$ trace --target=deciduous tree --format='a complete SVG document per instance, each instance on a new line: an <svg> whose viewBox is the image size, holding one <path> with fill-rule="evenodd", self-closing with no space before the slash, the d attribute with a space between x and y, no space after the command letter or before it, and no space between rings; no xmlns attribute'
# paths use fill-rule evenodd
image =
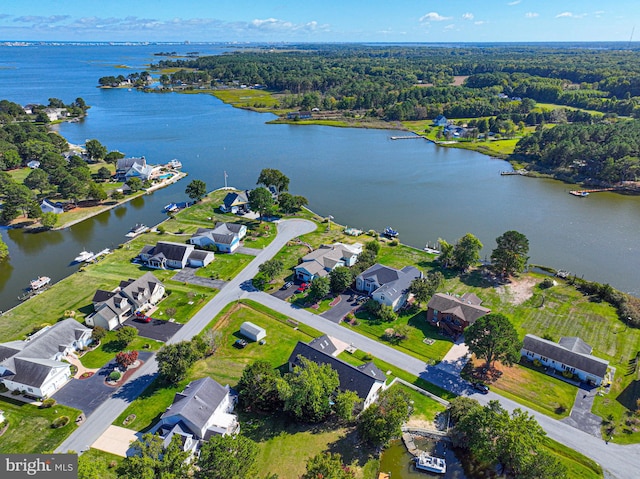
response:
<svg viewBox="0 0 640 479"><path fill-rule="evenodd" d="M309 297L314 301L318 301L328 295L330 291L330 281L328 277L316 277L311 283L309 290Z"/></svg>
<svg viewBox="0 0 640 479"><path fill-rule="evenodd" d="M259 265L259 271L264 274L268 281L272 280L278 275L282 272L284 265L282 261L276 258L272 258Z"/></svg>
<svg viewBox="0 0 640 479"><path fill-rule="evenodd" d="M167 447L163 447L163 439L158 435L148 433L143 435L141 440L134 441L131 446L134 450L134 454L123 459L117 469L118 477L130 479L154 479L158 478L177 479L188 477L190 466L187 460L189 453L182 450L182 443L178 434L174 435Z"/></svg>
<svg viewBox="0 0 640 479"><path fill-rule="evenodd" d="M58 215L56 213L50 212L46 212L42 213L40 218L40 222L43 228L48 229L54 228L56 224L58 219Z"/></svg>
<svg viewBox="0 0 640 479"><path fill-rule="evenodd" d="M438 271L428 273L425 277L417 278L413 280L409 288L409 292L414 295L415 298L419 305L427 301L434 294L444 281L444 276Z"/></svg>
<svg viewBox="0 0 640 479"><path fill-rule="evenodd" d="M470 233L467 233L466 235L459 239L454 247L452 255L453 255L453 262L456 268L465 271L471 266L478 262L480 256L480 252L483 246L477 237Z"/></svg>
<svg viewBox="0 0 640 479"><path fill-rule="evenodd" d="M262 170L257 181L256 185L263 185L268 189L271 185L275 188L278 194L287 191L290 179L277 169L266 168Z"/></svg>
<svg viewBox="0 0 640 479"><path fill-rule="evenodd" d="M509 366L518 361L520 356L521 342L519 341L517 332L507 317L499 313L491 313L476 320L476 322L465 329L464 333L465 337L465 341L470 351L478 357L486 361L486 367L489 368L497 359L503 364Z"/></svg>
<svg viewBox="0 0 640 479"><path fill-rule="evenodd" d="M323 452L318 454L307 461L306 472L301 477L301 479L355 479L355 472L342 463L342 456L338 453Z"/></svg>
<svg viewBox="0 0 640 479"><path fill-rule="evenodd" d="M257 444L252 440L242 435L214 435L202 445L196 464L195 477L199 479L244 479L255 476L255 461L259 450Z"/></svg>
<svg viewBox="0 0 640 479"><path fill-rule="evenodd" d="M176 384L186 377L190 367L199 359L202 357L202 352L193 341L182 341L174 344L165 344L157 353L156 357L160 377L168 384Z"/></svg>
<svg viewBox="0 0 640 479"><path fill-rule="evenodd" d="M337 293L341 293L345 291L350 286L353 281L353 272L347 267L340 266L337 267L329 273L330 288L332 292Z"/></svg>
<svg viewBox="0 0 640 479"><path fill-rule="evenodd" d="M265 360L257 360L245 367L237 386L240 403L244 408L254 410L268 411L281 410L282 402L279 395L278 384L281 379L278 369L274 369L272 364Z"/></svg>
<svg viewBox="0 0 640 479"><path fill-rule="evenodd" d="M401 435L401 426L409 417L411 410L408 396L403 391L397 388L391 388L381 393L377 402L367 408L359 417L357 428L363 440L375 446L381 446L385 444L392 438Z"/></svg>
<svg viewBox="0 0 640 479"><path fill-rule="evenodd" d="M91 139L86 141L85 146L87 153L92 160L100 160L106 157L107 152L107 148L100 143L97 139Z"/></svg>
<svg viewBox="0 0 640 479"><path fill-rule="evenodd" d="M199 202L206 194L206 183L201 180L193 180L186 186L185 193L193 200Z"/></svg>
<svg viewBox="0 0 640 479"><path fill-rule="evenodd" d="M271 194L265 187L258 187L249 192L248 199L250 208L259 213L261 218L272 215L274 207L273 199Z"/></svg>

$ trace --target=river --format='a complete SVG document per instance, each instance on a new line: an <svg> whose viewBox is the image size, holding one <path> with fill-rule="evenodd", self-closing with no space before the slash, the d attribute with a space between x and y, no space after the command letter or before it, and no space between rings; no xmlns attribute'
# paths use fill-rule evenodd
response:
<svg viewBox="0 0 640 479"><path fill-rule="evenodd" d="M640 296L640 198L600 192L581 199L569 195L570 184L515 176L501 177L498 172L510 168L506 162L464 150L440 148L424 140L393 141L388 138L401 132L309 126L264 124L274 116L235 109L209 95L157 94L119 89L105 90L96 88L98 77L144 70L148 63L159 60L152 53L168 50L221 53L223 45L185 45L0 47L0 81L3 86L0 98L20 103L47 103L52 96L68 103L81 96L92 107L84 122L59 124L58 131L71 142L81 144L94 137L111 150L119 150L131 156L144 155L152 165L178 158L190 176L178 183L62 231L25 235L21 230L0 230L12 258L0 266L0 310L17 305L17 297L30 279L43 274L59 280L78 268L68 263L83 249L96 251L122 243L129 228L136 223L154 224L163 218L162 207L171 201L185 201L184 189L191 179L202 179L211 190L223 185L226 170L230 186L252 188L262 167L277 168L289 177L291 193L307 196L310 208L323 216L332 215L338 223L367 230L390 226L399 231L402 242L421 248L441 237L451 242L471 231L486 245L481 255L490 255L498 235L515 228L530 240L530 262L560 268Z"/></svg>

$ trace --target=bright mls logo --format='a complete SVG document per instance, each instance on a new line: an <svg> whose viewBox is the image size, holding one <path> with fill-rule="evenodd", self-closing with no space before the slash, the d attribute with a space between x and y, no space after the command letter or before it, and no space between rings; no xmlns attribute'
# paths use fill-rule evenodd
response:
<svg viewBox="0 0 640 479"><path fill-rule="evenodd" d="M50 479L77 479L77 472L78 456L74 454L55 454L51 455L41 454L0 454L0 478L5 479L45 478Z"/></svg>

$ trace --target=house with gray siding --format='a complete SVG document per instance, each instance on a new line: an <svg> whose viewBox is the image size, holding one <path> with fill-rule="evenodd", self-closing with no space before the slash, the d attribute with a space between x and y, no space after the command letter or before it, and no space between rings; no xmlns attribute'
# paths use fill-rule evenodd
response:
<svg viewBox="0 0 640 479"><path fill-rule="evenodd" d="M395 312L400 309L407 302L409 295L409 288L413 280L422 277L422 272L412 266L406 266L401 270L379 264L375 264L356 277L356 290L369 293L373 299L382 304L391 306Z"/></svg>
<svg viewBox="0 0 640 479"><path fill-rule="evenodd" d="M350 267L354 265L358 257L362 251L362 244L358 243L351 245L340 243L336 243L332 245L322 245L317 249L302 257L300 264L294 268L296 279L305 282L310 282L319 277L327 276L332 271L339 266Z"/></svg>
<svg viewBox="0 0 640 479"><path fill-rule="evenodd" d="M247 229L245 225L234 223L225 223L221 222L216 224L215 228L211 229L207 228L199 228L190 239L188 243L198 246L202 248L210 246L214 246L218 252L233 253L240 245L241 240L246 236Z"/></svg>

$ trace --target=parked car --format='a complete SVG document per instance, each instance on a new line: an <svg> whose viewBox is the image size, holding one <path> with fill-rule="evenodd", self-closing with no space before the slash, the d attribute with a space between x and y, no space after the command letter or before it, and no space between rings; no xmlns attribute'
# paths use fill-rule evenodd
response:
<svg viewBox="0 0 640 479"><path fill-rule="evenodd" d="M307 284L309 283L303 283L305 282L301 283L297 289L297 292L300 293L305 292L309 285Z"/></svg>
<svg viewBox="0 0 640 479"><path fill-rule="evenodd" d="M281 289L282 290L287 290L289 288L293 285L293 282L291 281L287 281L289 282L285 282Z"/></svg>
<svg viewBox="0 0 640 479"><path fill-rule="evenodd" d="M241 349L247 346L247 341L243 339L238 339L234 342L234 346L240 349Z"/></svg>
<svg viewBox="0 0 640 479"><path fill-rule="evenodd" d="M135 316L137 321L148 323L152 321L152 318L139 311L136 311Z"/></svg>
<svg viewBox="0 0 640 479"><path fill-rule="evenodd" d="M473 388L479 392L483 394L487 394L489 391L489 386L486 385L486 384L479 382L474 382L476 383L472 383Z"/></svg>

